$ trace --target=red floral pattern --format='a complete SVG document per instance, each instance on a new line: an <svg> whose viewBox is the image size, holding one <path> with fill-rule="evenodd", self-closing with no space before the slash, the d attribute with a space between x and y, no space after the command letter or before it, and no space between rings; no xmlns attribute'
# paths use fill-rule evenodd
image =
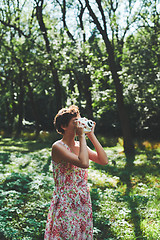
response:
<svg viewBox="0 0 160 240"><path fill-rule="evenodd" d="M46 227L45 233L44 240L92 240L93 238L92 207L90 197L89 189L87 185L87 181L88 173L86 169L82 169L64 161L64 162L58 164L52 161L53 169L53 175L55 182L55 188L51 202ZM67 145L60 141L69 151L70 149Z"/></svg>

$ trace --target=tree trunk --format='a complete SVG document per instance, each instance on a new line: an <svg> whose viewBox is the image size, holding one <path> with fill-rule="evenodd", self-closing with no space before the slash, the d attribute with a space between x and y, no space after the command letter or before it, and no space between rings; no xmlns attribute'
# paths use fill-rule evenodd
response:
<svg viewBox="0 0 160 240"><path fill-rule="evenodd" d="M6 75L6 79L9 84L9 81L11 85L11 86L6 85L1 82L2 89L8 88L9 89L10 99L10 101L7 97L5 100L5 104L4 105L6 109L6 114L8 126L6 132L7 130L7 134L12 134L13 128L14 118L16 115L16 109L14 101L14 91L13 82L11 81L10 80L10 77ZM11 105L12 107L9 106Z"/></svg>
<svg viewBox="0 0 160 240"><path fill-rule="evenodd" d="M36 104L35 104L33 92L32 87L31 88L30 84L27 79L25 79L26 85L27 83L29 93L29 97L32 109L33 115L35 119L36 131L36 137L38 137L40 130L40 120Z"/></svg>
<svg viewBox="0 0 160 240"><path fill-rule="evenodd" d="M6 132L7 130L7 136L9 133L9 136L12 132L13 128L13 117L9 104L10 106L10 104L6 98L5 104L6 112L6 114L8 125Z"/></svg>
<svg viewBox="0 0 160 240"><path fill-rule="evenodd" d="M22 124L24 109L23 105L24 99L24 93L23 78L23 72L20 66L19 71L20 69L19 80L19 87L18 85L19 89L18 104L18 123L16 133L16 137L19 137L21 133L22 129Z"/></svg>
<svg viewBox="0 0 160 240"><path fill-rule="evenodd" d="M131 166L134 160L135 154L133 141L132 139L130 127L128 115L124 104L123 89L121 82L120 84L120 79L118 74L117 72L117 68L114 57L114 53L112 47L112 46L106 34L103 34L103 37L106 47L109 57L108 59L110 68L114 82L116 90L116 97L118 109L121 125L124 141L124 148L125 154L127 158L127 163Z"/></svg>
<svg viewBox="0 0 160 240"><path fill-rule="evenodd" d="M90 88L91 86L91 81L90 74L85 73L83 76L84 91L85 95L86 103L86 107L87 117L91 119L93 119L93 115L92 102L92 97Z"/></svg>

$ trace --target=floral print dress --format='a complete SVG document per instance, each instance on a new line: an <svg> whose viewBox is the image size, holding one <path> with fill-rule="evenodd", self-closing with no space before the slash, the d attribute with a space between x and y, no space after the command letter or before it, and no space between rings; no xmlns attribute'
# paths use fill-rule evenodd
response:
<svg viewBox="0 0 160 240"><path fill-rule="evenodd" d="M49 211L48 216L45 233L44 240L92 240L93 238L92 207L90 197L89 189L87 185L87 180L88 174L87 169L83 169L66 162L56 163L52 160L53 168L53 175L55 182L55 187ZM71 151L69 147L61 141L59 142L64 145L67 150Z"/></svg>

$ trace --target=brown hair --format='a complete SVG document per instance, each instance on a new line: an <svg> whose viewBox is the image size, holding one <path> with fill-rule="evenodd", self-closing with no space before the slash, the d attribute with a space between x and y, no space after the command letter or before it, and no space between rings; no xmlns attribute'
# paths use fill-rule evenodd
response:
<svg viewBox="0 0 160 240"><path fill-rule="evenodd" d="M77 116L80 115L79 110L79 108L77 106L73 105L67 108L63 108L60 110L58 112L54 119L54 125L56 129L56 131L61 134L65 133L64 132L64 129L60 126L64 126L64 127L68 126L69 122L72 118Z"/></svg>

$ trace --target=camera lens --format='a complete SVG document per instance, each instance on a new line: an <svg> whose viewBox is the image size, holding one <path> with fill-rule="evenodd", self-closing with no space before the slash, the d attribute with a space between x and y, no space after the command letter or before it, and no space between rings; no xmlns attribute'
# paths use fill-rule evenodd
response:
<svg viewBox="0 0 160 240"><path fill-rule="evenodd" d="M87 125L91 128L93 126L93 122L91 121L87 121Z"/></svg>

